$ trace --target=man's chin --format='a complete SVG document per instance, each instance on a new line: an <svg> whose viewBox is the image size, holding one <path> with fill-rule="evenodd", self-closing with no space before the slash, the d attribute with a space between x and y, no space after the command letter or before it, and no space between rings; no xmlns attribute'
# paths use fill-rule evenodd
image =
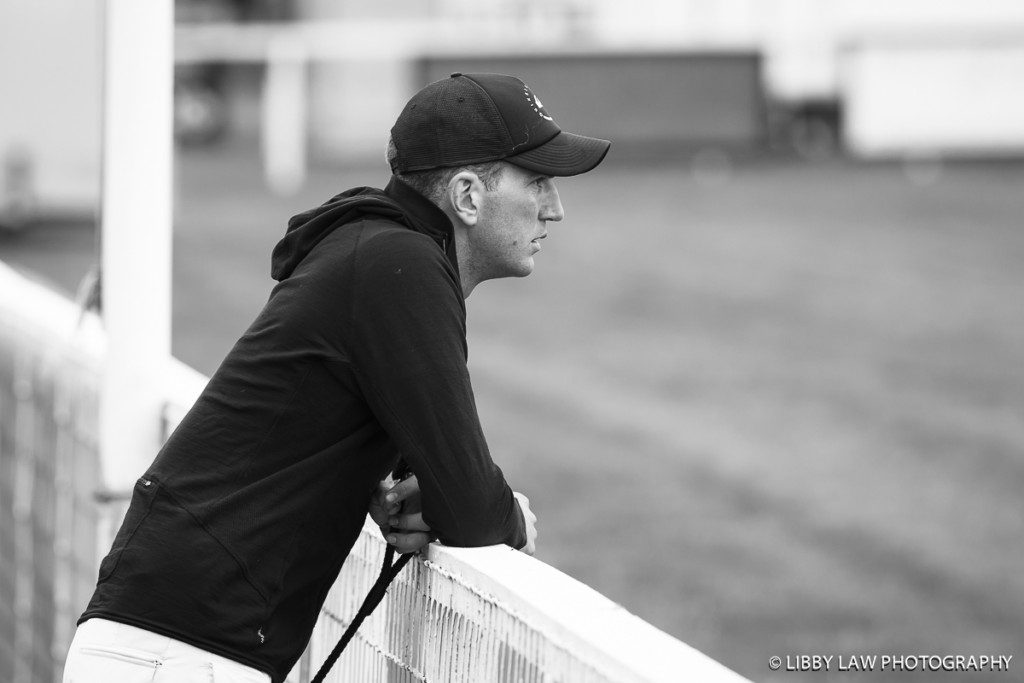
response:
<svg viewBox="0 0 1024 683"><path fill-rule="evenodd" d="M503 271L498 271L485 279L521 278L530 275L534 269L534 263L532 257L525 261L514 264L506 264L506 269Z"/></svg>
<svg viewBox="0 0 1024 683"><path fill-rule="evenodd" d="M514 275L516 277L525 277L529 275L533 272L535 266L533 257L530 257L527 261L520 265Z"/></svg>

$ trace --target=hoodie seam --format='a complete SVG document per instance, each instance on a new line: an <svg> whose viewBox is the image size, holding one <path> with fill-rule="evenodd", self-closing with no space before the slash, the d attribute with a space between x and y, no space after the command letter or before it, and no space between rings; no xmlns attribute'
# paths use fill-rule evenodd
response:
<svg viewBox="0 0 1024 683"><path fill-rule="evenodd" d="M179 500L165 481L161 488L175 505L191 517L195 523L231 557L239 568L248 584L265 603L270 603L270 597L261 590L254 580L247 565L243 563L233 550L216 534L209 527L202 518Z"/></svg>

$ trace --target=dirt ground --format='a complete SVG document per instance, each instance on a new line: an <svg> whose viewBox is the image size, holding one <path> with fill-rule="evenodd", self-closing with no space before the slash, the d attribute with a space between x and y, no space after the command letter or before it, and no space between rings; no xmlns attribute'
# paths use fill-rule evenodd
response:
<svg viewBox="0 0 1024 683"><path fill-rule="evenodd" d="M614 155L596 173L559 182L567 220L551 227L531 278L484 283L468 301L471 367L482 419L494 454L514 487L528 493L540 518L539 557L599 590L649 621L755 680L823 680L809 674L771 674L770 655L825 654L1018 655L1024 629L1024 248L1024 162L956 163L942 166L749 160L711 169L678 162L615 161ZM248 149L179 153L175 215L174 354L208 374L248 324L270 292L269 255L289 216L352 185L386 183L384 168L318 169L298 197L274 198L262 188L257 157ZM0 242L0 258L38 270L69 291L93 259L95 240L89 225L49 225ZM871 681L905 678L875 672Z"/></svg>

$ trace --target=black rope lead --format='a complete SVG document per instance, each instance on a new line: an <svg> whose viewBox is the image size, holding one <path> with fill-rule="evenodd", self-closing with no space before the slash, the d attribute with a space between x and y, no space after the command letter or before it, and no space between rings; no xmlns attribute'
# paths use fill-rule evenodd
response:
<svg viewBox="0 0 1024 683"><path fill-rule="evenodd" d="M364 619L369 616L382 600L388 587L404 566L413 557L414 553L400 555L399 559L392 564L395 548L389 544L386 549L380 574L368 593L363 603L339 641L313 679L311 683L322 683L330 670L338 659Z"/></svg>

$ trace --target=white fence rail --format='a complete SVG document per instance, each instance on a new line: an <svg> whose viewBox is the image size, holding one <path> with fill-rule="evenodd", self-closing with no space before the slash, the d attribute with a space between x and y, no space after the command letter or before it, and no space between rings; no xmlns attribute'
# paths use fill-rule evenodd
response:
<svg viewBox="0 0 1024 683"><path fill-rule="evenodd" d="M93 318L78 326L79 313L71 303L40 286L33 285L0 263L0 682L40 683L56 679L77 618L92 592L96 577L99 508L93 496L100 487L98 444L98 394L102 339Z"/></svg>
<svg viewBox="0 0 1024 683"><path fill-rule="evenodd" d="M587 586L545 564L505 546L471 549L451 548L433 544L421 561L413 562L398 576L384 601L362 627L337 664L332 681L450 681L454 682L509 681L528 683L669 681L736 682L745 680L712 659L636 617ZM385 547L375 527L368 523L325 604L307 654L316 667L330 651L361 602L378 572Z"/></svg>
<svg viewBox="0 0 1024 683"><path fill-rule="evenodd" d="M97 441L97 397L105 343L96 318L81 315L72 303L0 265L0 680L24 683L57 680L75 622L91 594L98 560L123 513L124 500L114 492L104 493ZM502 546L474 549L447 548L436 544L401 573L376 611L363 625L327 680L336 681L514 681L522 683L668 681L691 680L710 683L745 680L715 661L639 619L586 586L539 561ZM307 651L289 680L306 683L336 643L378 573L385 547L373 525L368 523L327 599ZM153 373L167 393L163 419L168 430L177 424L203 387L207 378L175 360Z"/></svg>

